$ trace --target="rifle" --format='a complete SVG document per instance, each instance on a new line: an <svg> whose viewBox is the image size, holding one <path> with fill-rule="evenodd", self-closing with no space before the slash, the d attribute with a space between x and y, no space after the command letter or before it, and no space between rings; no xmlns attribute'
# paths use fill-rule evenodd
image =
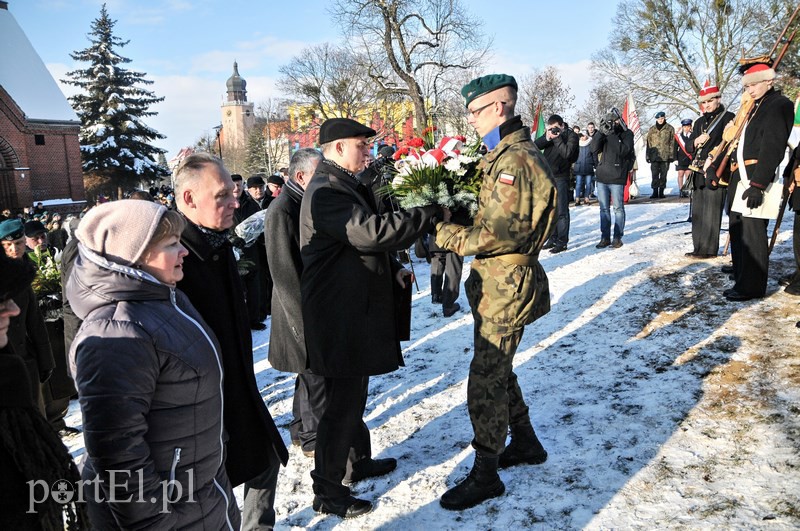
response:
<svg viewBox="0 0 800 531"><path fill-rule="evenodd" d="M776 242L779 230L789 199L795 187L795 183L794 174L797 169L800 161L795 157L793 163L787 177L784 173L784 181L783 196L781 204L770 241L768 251L770 255Z"/></svg>
<svg viewBox="0 0 800 531"><path fill-rule="evenodd" d="M707 158L713 161L719 160L715 173L720 186L728 186L728 181L723 176L730 157L734 152L746 125L750 118L755 107L754 101L745 90L743 94L740 107L734 119L733 124L727 133L723 133L723 140L713 149ZM798 5L773 46L769 54L763 58L759 57L759 62L767 62L777 49L790 26L800 10L800 5ZM795 29L785 42L780 52L771 65L772 69L777 71L778 66L783 58L795 36L797 30ZM722 160L718 157L724 153Z"/></svg>

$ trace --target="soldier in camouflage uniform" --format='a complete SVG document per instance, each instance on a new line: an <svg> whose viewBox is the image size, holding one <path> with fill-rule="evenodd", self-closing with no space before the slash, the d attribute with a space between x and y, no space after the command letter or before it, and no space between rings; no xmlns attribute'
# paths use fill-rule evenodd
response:
<svg viewBox="0 0 800 531"><path fill-rule="evenodd" d="M518 86L512 76L490 75L473 80L461 90L466 102L469 122L482 137L489 151L478 165L484 176L479 199L479 208L472 227L446 222L437 224L436 244L460 255L476 255L465 288L474 318L475 353L470 366L467 403L474 432L475 463L468 477L442 496L440 503L446 509L461 510L502 494L505 489L496 469L523 463L537 464L546 461L547 454L535 435L523 396L512 368L513 358L523 334L524 327L550 310L548 278L537 258L554 225L556 198L555 182L548 164L531 139L530 131L514 113ZM511 444L505 444L509 426L512 434Z"/></svg>

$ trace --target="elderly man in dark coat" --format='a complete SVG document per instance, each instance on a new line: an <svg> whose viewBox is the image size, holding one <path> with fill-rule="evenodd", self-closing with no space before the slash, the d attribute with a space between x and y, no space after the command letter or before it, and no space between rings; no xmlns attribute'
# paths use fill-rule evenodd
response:
<svg viewBox="0 0 800 531"><path fill-rule="evenodd" d="M270 235L266 242L266 251L271 273L275 282L272 294L272 317L269 346L269 361L273 368L281 371L297 373L293 401L293 420L289 428L292 440L301 446L304 454L310 457L314 455L317 428L324 406L324 378L307 370L308 364L301 307L300 280L303 269L300 248L299 221L301 200L322 157L318 150L307 148L296 151L292 157L289 168L289 177L280 195L273 201L266 214L265 226L269 227Z"/></svg>
<svg viewBox="0 0 800 531"><path fill-rule="evenodd" d="M242 287L227 231L234 223L234 211L238 205L230 175L220 160L206 153L189 155L175 170L174 181L176 204L188 222L180 240L190 253L184 259L184 278L177 285L187 296L220 341L224 371L224 424L229 437L226 470L233 486L245 483L242 523L244 529L271 529L275 523L274 501L279 465L288 461L288 452L259 391L255 377L252 356L252 340Z"/></svg>
<svg viewBox="0 0 800 531"><path fill-rule="evenodd" d="M442 209L437 206L413 208L405 212L378 214L374 195L356 176L364 167L369 151L368 138L377 134L374 130L349 119L338 118L325 121L319 129L324 158L302 200L300 218L300 244L303 267L301 280L302 308L310 370L325 378L326 406L318 427L314 469L312 473L315 511L353 517L371 511L370 501L355 499L342 481L349 483L390 472L397 466L394 459L372 460L368 431L363 421L369 376L391 372L403 364L395 316L395 290L409 281L410 272L389 256L390 251L409 247L421 234L431 230ZM353 463L349 471L348 456Z"/></svg>

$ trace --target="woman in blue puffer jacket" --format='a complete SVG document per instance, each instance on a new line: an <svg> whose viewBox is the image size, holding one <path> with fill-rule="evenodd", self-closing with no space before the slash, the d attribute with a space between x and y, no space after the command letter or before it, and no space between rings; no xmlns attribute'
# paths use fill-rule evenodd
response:
<svg viewBox="0 0 800 531"><path fill-rule="evenodd" d="M76 315L84 321L70 350L70 362L78 389L83 418L86 448L81 491L88 505L91 524L96 529L239 529L240 516L224 466L225 451L223 422L222 369L217 338L175 284L183 277L182 262L187 252L178 239L185 223L181 215L155 203L139 200L127 200L102 204L89 211L77 229L80 250L67 285L68 298Z"/></svg>

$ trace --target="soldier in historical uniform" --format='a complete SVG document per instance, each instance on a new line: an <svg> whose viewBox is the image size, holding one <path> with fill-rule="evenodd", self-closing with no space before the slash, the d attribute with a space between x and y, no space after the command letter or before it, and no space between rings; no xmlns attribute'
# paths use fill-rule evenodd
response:
<svg viewBox="0 0 800 531"><path fill-rule="evenodd" d="M474 318L474 356L470 366L467 401L474 434L472 445L476 452L474 465L468 477L442 496L440 503L446 509L461 510L502 494L505 488L497 473L498 468L524 463L537 464L546 461L547 454L535 434L523 396L512 368L513 358L526 326L550 310L548 278L537 257L553 227L556 209L556 191L554 178L547 162L532 141L530 131L514 113L517 96L517 82L509 75L489 75L474 80L462 88L469 120L489 150L477 168L484 173L477 214L471 227L445 222L437 224L436 244L462 255L476 255L465 288ZM509 425L511 429L511 443L505 446Z"/></svg>
<svg viewBox="0 0 800 531"><path fill-rule="evenodd" d="M688 258L703 259L716 257L718 253L721 222L727 188L717 186L714 180L706 180L703 171L693 171L691 175L693 192L692 199L692 214L691 218L693 250L685 254ZM692 168L701 170L709 154L723 139L722 135L727 123L734 119L734 114L726 110L721 101L721 94L717 86L707 85L699 92L698 99L703 115L695 121L687 148L693 155Z"/></svg>
<svg viewBox="0 0 800 531"><path fill-rule="evenodd" d="M669 163L674 160L676 147L675 142L675 129L666 122L666 117L664 111L660 111L655 114L656 123L648 130L646 138L646 160L651 166L651 182L652 192L651 199L664 198L664 190L666 185Z"/></svg>
<svg viewBox="0 0 800 531"><path fill-rule="evenodd" d="M773 87L776 74L769 64L761 62L751 63L741 66L743 74L742 84L754 103L735 152L731 157L731 173L729 202L729 222L735 285L722 293L730 301L745 301L766 295L769 255L767 230L768 220L747 216L731 209L736 193L740 194L748 209L760 208L764 200L764 191L775 178L778 167L786 153L787 143L793 124L794 111L792 102Z"/></svg>

